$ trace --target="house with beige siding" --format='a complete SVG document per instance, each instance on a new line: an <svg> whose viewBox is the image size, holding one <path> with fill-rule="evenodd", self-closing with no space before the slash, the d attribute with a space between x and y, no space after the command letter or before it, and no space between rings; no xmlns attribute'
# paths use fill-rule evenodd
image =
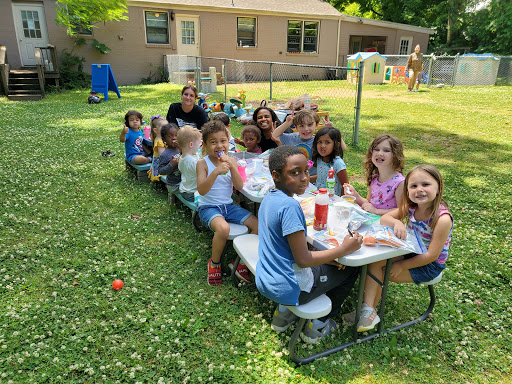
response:
<svg viewBox="0 0 512 384"><path fill-rule="evenodd" d="M8 61L12 69L35 66L34 49L51 44L59 51L65 49L85 58L84 70L90 72L91 64L102 63L110 64L118 84L135 84L154 70L150 65L163 67L163 56L175 54L277 62L336 66L346 64L346 56L359 51L376 51L382 54L409 54L414 46L419 43L425 53L430 35L434 33L431 29L342 15L326 1L317 0L128 0L128 21L108 22L79 35L90 42L87 46L73 49L73 39L66 34L65 28L55 23L56 5L54 0L25 1L21 0L1 0L0 5L0 46L5 46ZM112 49L108 54L103 55L94 50L90 43L95 39Z"/></svg>

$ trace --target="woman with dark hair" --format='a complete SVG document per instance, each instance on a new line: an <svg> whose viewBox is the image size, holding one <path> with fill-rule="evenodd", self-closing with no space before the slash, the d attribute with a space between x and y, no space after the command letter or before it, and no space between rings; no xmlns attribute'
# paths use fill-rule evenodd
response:
<svg viewBox="0 0 512 384"><path fill-rule="evenodd" d="M206 112L195 103L198 96L197 89L191 85L185 85L181 92L181 102L172 103L169 108L166 119L169 123L173 123L181 127L188 125L199 129L209 120Z"/></svg>
<svg viewBox="0 0 512 384"><path fill-rule="evenodd" d="M263 152L269 149L275 148L282 143L278 140L274 140L272 137L272 133L275 128L282 124L274 111L270 108L265 106L261 106L256 109L253 114L253 120L247 124L256 125L260 129L261 133L261 140L259 144ZM243 141L235 139L236 143L244 146ZM293 131L290 129L285 132L289 133Z"/></svg>

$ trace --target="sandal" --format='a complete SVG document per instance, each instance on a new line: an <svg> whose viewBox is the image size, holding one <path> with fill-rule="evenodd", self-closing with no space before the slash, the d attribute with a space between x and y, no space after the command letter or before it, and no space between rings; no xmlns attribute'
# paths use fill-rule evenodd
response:
<svg viewBox="0 0 512 384"><path fill-rule="evenodd" d="M110 149L109 150L102 152L101 151L101 156L106 157L114 157L115 155L116 154L112 153Z"/></svg>

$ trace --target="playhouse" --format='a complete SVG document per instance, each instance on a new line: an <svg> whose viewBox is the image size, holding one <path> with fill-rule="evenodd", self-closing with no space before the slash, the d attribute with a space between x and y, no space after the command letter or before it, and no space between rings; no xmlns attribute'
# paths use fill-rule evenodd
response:
<svg viewBox="0 0 512 384"><path fill-rule="evenodd" d="M461 55L457 63L455 74L454 84L459 85L495 85L500 59L493 56L493 54L489 53L479 54L469 53L467 54Z"/></svg>
<svg viewBox="0 0 512 384"><path fill-rule="evenodd" d="M359 52L352 55L347 58L347 66L350 68L358 68L360 60L364 60L363 84L383 84L386 58L377 52ZM358 80L358 72L356 71L348 70L347 79L350 83L356 83Z"/></svg>
<svg viewBox="0 0 512 384"><path fill-rule="evenodd" d="M383 82L385 83L389 83L400 84L408 82L408 74L405 70L405 66L385 66L385 72Z"/></svg>

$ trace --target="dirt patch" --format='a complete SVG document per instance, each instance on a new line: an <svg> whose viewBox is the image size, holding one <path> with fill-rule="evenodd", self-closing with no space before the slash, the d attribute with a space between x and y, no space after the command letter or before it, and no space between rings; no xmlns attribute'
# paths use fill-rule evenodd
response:
<svg viewBox="0 0 512 384"><path fill-rule="evenodd" d="M404 87L403 91L405 92L399 94L395 93L387 93L370 90L363 90L363 98L384 99L392 100L402 102L410 102L412 101L416 103L432 103L432 100L428 99L420 98L414 98L412 97L418 95L418 93L411 93L410 95Z"/></svg>

